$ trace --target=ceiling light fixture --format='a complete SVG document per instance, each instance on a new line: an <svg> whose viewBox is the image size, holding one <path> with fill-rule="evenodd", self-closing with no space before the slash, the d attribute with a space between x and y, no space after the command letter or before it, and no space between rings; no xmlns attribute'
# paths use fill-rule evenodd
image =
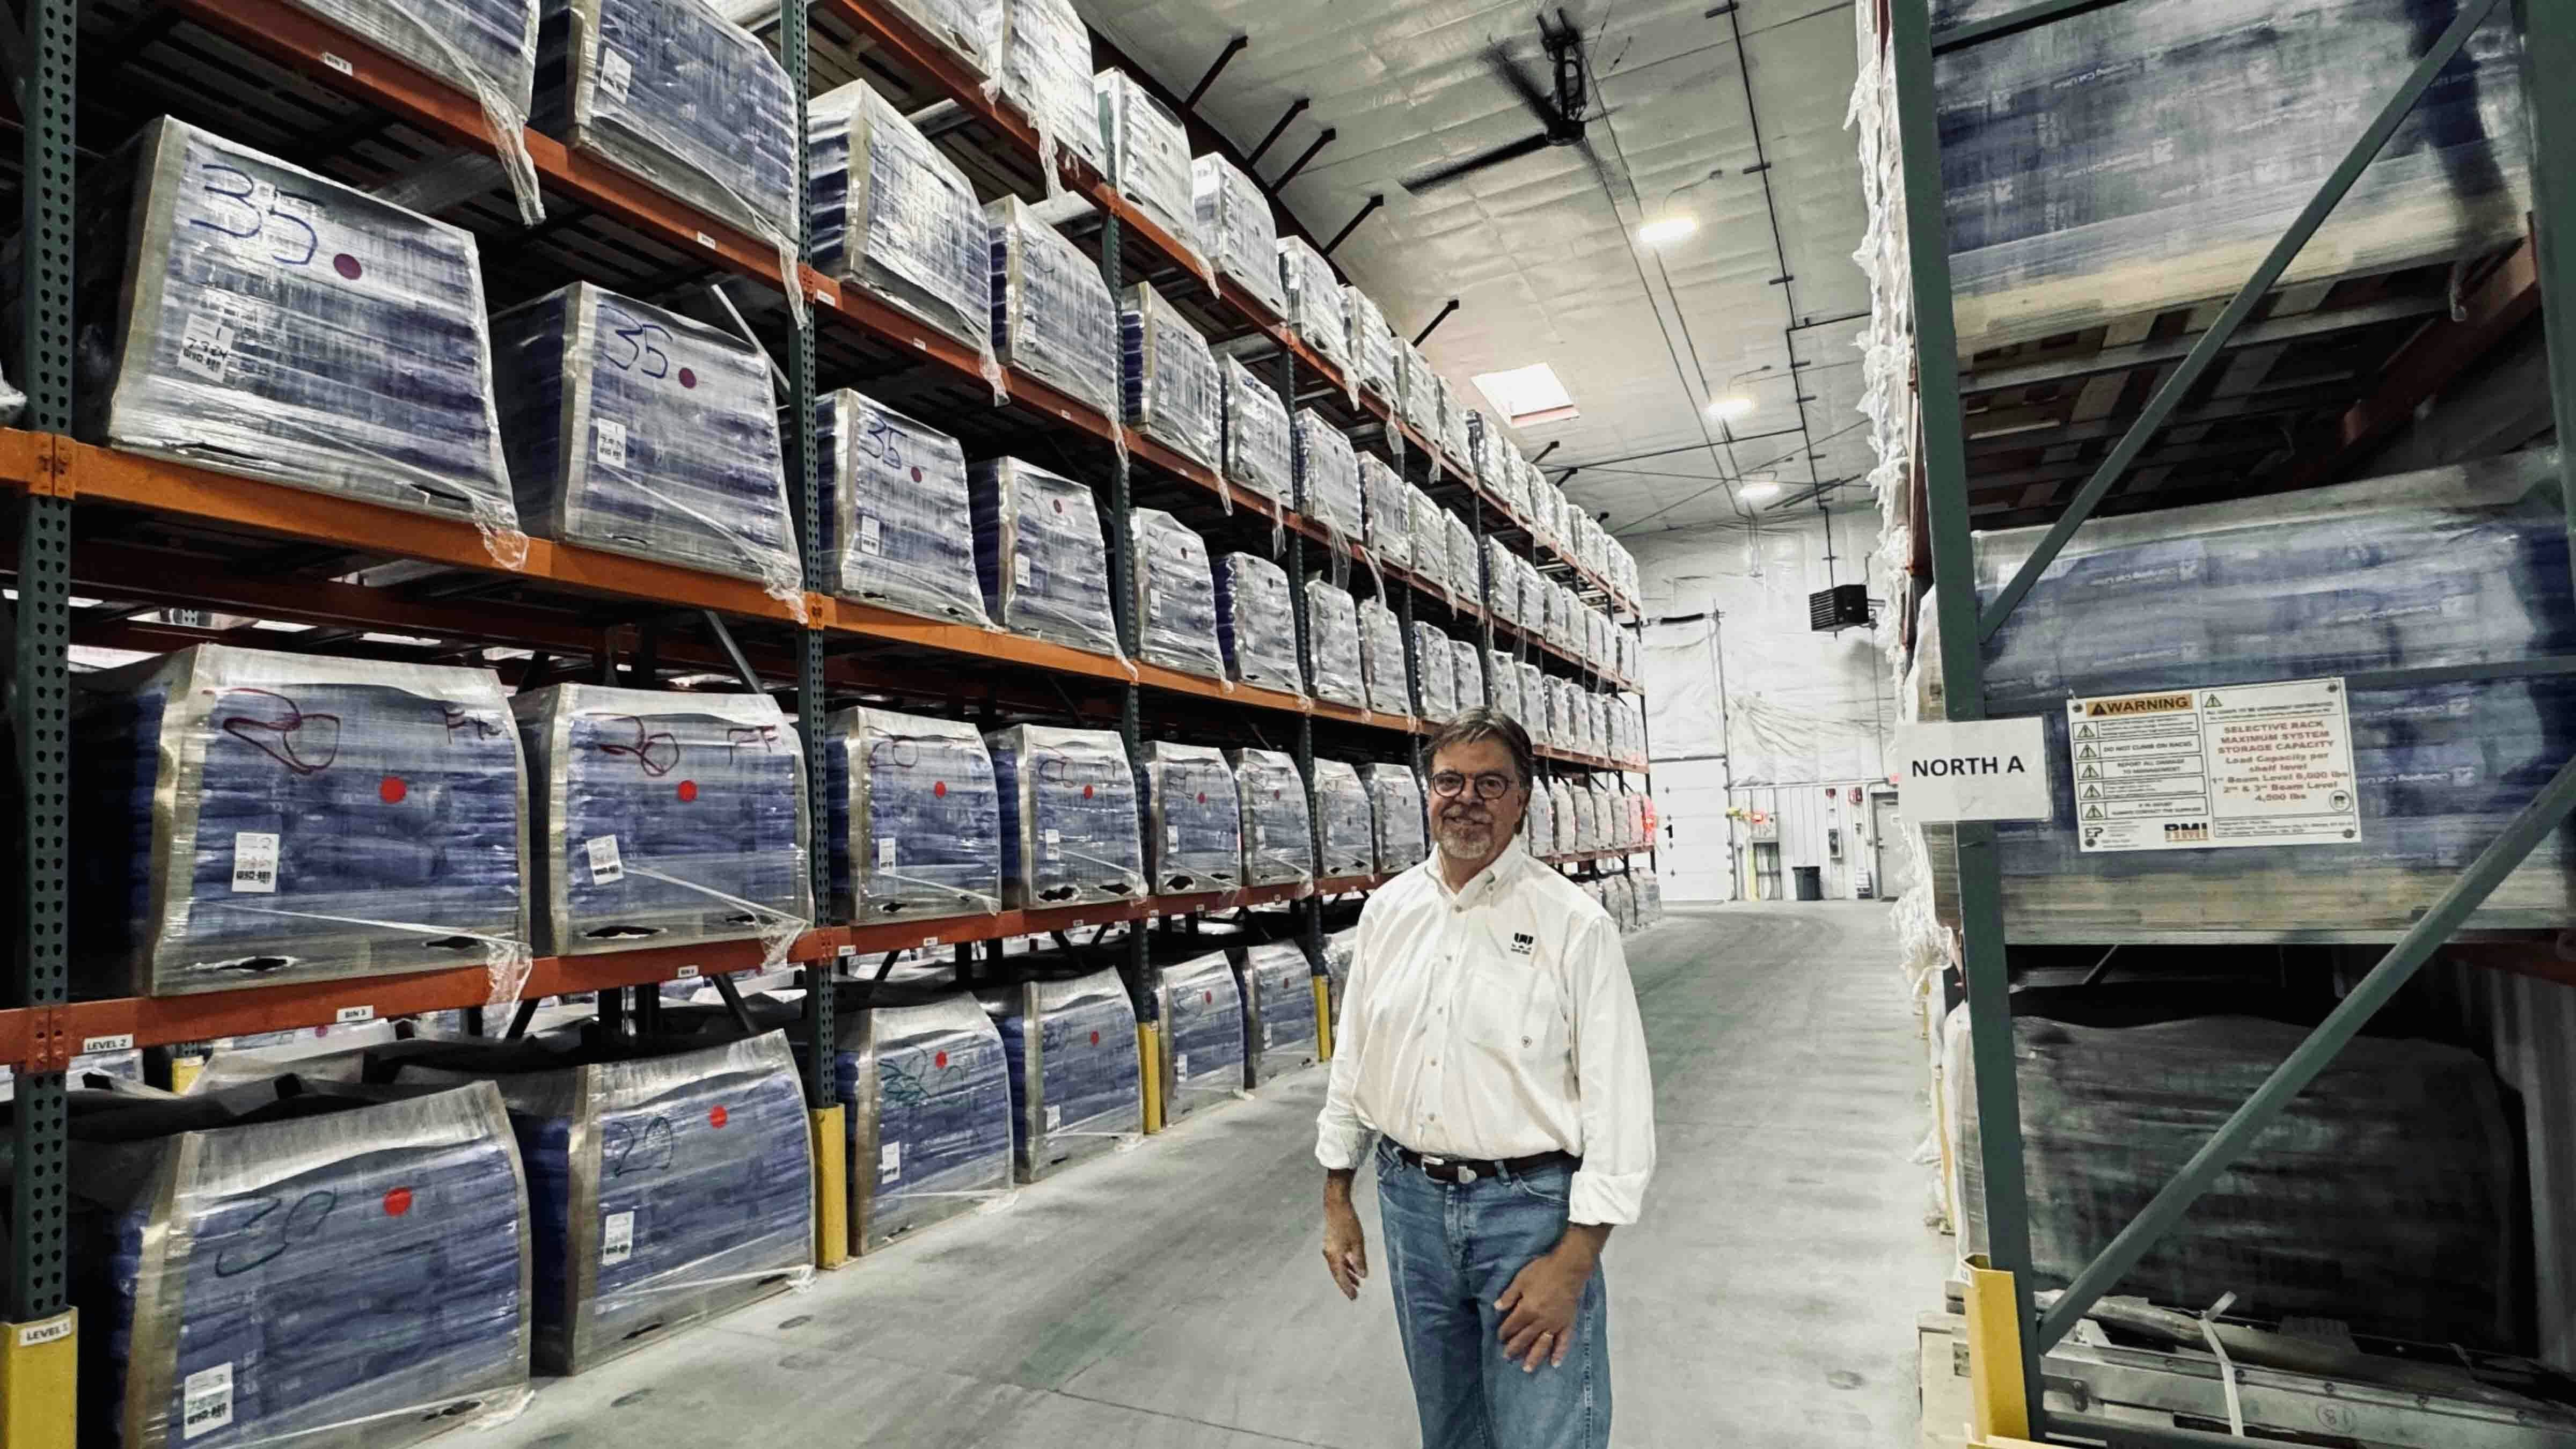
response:
<svg viewBox="0 0 2576 1449"><path fill-rule="evenodd" d="M1508 371L1476 375L1472 381L1510 427L1524 427L1569 420L1580 415L1559 379L1548 365L1542 363Z"/></svg>
<svg viewBox="0 0 2576 1449"><path fill-rule="evenodd" d="M1697 230L1697 221L1690 213L1675 213L1645 222L1638 230L1638 239L1649 246L1659 247L1691 235Z"/></svg>
<svg viewBox="0 0 2576 1449"><path fill-rule="evenodd" d="M1741 486L1740 496L1747 501L1757 503L1767 501L1777 496L1781 491L1781 485L1774 479L1762 478L1748 481Z"/></svg>
<svg viewBox="0 0 2576 1449"><path fill-rule="evenodd" d="M1709 415L1722 421L1734 420L1748 415L1754 411L1756 405L1753 399L1746 395L1738 393L1711 400L1707 409Z"/></svg>

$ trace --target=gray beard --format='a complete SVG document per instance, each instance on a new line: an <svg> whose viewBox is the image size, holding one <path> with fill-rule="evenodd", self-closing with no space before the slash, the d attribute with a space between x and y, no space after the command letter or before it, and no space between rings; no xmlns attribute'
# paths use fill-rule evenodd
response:
<svg viewBox="0 0 2576 1449"><path fill-rule="evenodd" d="M1444 826L1438 830L1436 842L1444 855L1459 861L1479 861L1494 853L1496 840L1495 830L1491 824L1470 827Z"/></svg>

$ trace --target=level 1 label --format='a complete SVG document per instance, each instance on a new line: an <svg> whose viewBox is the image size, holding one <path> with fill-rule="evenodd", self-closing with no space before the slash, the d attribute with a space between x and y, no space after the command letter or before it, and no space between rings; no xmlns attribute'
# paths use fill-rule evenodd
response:
<svg viewBox="0 0 2576 1449"><path fill-rule="evenodd" d="M20 1347L31 1348L68 1338L72 1335L75 1321L73 1313L67 1311L45 1320L21 1325L17 1327L17 1340Z"/></svg>
<svg viewBox="0 0 2576 1449"><path fill-rule="evenodd" d="M2345 685L2341 679L2320 679L2069 700L2069 752L2082 851L2095 852L2347 843L2361 837Z"/></svg>

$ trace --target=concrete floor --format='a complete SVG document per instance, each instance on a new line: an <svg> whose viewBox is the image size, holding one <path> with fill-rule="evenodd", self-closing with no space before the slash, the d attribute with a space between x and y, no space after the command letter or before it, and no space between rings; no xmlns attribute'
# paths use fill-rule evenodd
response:
<svg viewBox="0 0 2576 1449"><path fill-rule="evenodd" d="M447 1442L544 1449L649 1449L653 1446L902 1446L906 1449L1252 1449L1288 1445L1399 1449L1419 1442L1382 1272L1354 1306L1340 1299L1320 1265L1311 1123L1324 1085L1317 1070L1198 1116L1129 1152L1096 1162L777 1298L573 1380L544 1380L529 1412L504 1428ZM1661 1165L1642 1223L1620 1230L1609 1249L1618 1445L1894 1449L1916 1440L1916 1314L1937 1303L1948 1243L1921 1224L1926 1180L1909 1158L1924 1129L1920 1058L1882 906L1825 904L1681 908L1628 944L1656 1067Z"/></svg>

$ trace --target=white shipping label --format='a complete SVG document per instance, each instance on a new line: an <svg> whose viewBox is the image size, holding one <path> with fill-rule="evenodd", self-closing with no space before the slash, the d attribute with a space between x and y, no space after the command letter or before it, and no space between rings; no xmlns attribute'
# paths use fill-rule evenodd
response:
<svg viewBox="0 0 2576 1449"><path fill-rule="evenodd" d="M1059 829L1050 828L1042 832L1042 843L1045 855L1050 858L1057 854L1061 845L1061 833Z"/></svg>
<svg viewBox="0 0 2576 1449"><path fill-rule="evenodd" d="M1185 1053L1179 1053L1176 1059L1176 1076L1185 1080L1190 1075L1189 1064L1189 1055Z"/></svg>
<svg viewBox="0 0 2576 1449"><path fill-rule="evenodd" d="M1262 1044L1265 1049L1270 1048L1273 1044L1273 1038L1274 1028L1269 1024L1265 1023L1262 1028Z"/></svg>
<svg viewBox="0 0 2576 1449"><path fill-rule="evenodd" d="M634 1211L607 1214L603 1228L601 1260L604 1267L623 1263L632 1256L634 1241Z"/></svg>
<svg viewBox="0 0 2576 1449"><path fill-rule="evenodd" d="M876 516L862 514L859 519L858 530L858 544L861 552L870 555L883 555L881 522Z"/></svg>
<svg viewBox="0 0 2576 1449"><path fill-rule="evenodd" d="M1013 578L1016 586L1029 587L1032 579L1032 567L1030 557L1024 553L1015 553L1013 557Z"/></svg>
<svg viewBox="0 0 2576 1449"><path fill-rule="evenodd" d="M280 860L280 836L273 833L237 832L234 837L233 893L276 893Z"/></svg>
<svg viewBox="0 0 2576 1449"><path fill-rule="evenodd" d="M632 64L616 50L606 50L602 58L598 79L599 90L622 106L628 101L632 77Z"/></svg>
<svg viewBox="0 0 2576 1449"><path fill-rule="evenodd" d="M612 836L591 837L583 843L593 883L600 886L622 880L623 870L616 838Z"/></svg>
<svg viewBox="0 0 2576 1449"><path fill-rule="evenodd" d="M596 461L605 466L622 469L627 466L628 454L627 443L628 439L627 428L619 421L599 417L594 422Z"/></svg>
<svg viewBox="0 0 2576 1449"><path fill-rule="evenodd" d="M188 1375L184 1381L182 1404L183 1440L191 1440L207 1432L230 1425L233 1418L233 1366L228 1361Z"/></svg>
<svg viewBox="0 0 2576 1449"><path fill-rule="evenodd" d="M2333 678L2069 700L2069 751L2081 850L2095 852L2346 843L2360 839L2360 815L2344 681Z"/></svg>
<svg viewBox="0 0 2576 1449"><path fill-rule="evenodd" d="M179 361L186 368L219 383L228 380L234 357L235 329L218 318L204 313L191 314L184 326Z"/></svg>
<svg viewBox="0 0 2576 1449"><path fill-rule="evenodd" d="M1046 1129L1051 1132L1061 1129L1063 1110L1061 1105L1051 1104L1045 1108L1044 1116Z"/></svg>
<svg viewBox="0 0 2576 1449"><path fill-rule="evenodd" d="M881 1180L891 1180L899 1178L901 1170L901 1143L887 1143L881 1146L879 1166L879 1173Z"/></svg>
<svg viewBox="0 0 2576 1449"><path fill-rule="evenodd" d="M876 867L881 870L890 870L896 868L898 855L898 837L877 837L876 844Z"/></svg>
<svg viewBox="0 0 2576 1449"><path fill-rule="evenodd" d="M1167 850L1179 850L1181 842L1181 832L1179 826L1167 826Z"/></svg>

